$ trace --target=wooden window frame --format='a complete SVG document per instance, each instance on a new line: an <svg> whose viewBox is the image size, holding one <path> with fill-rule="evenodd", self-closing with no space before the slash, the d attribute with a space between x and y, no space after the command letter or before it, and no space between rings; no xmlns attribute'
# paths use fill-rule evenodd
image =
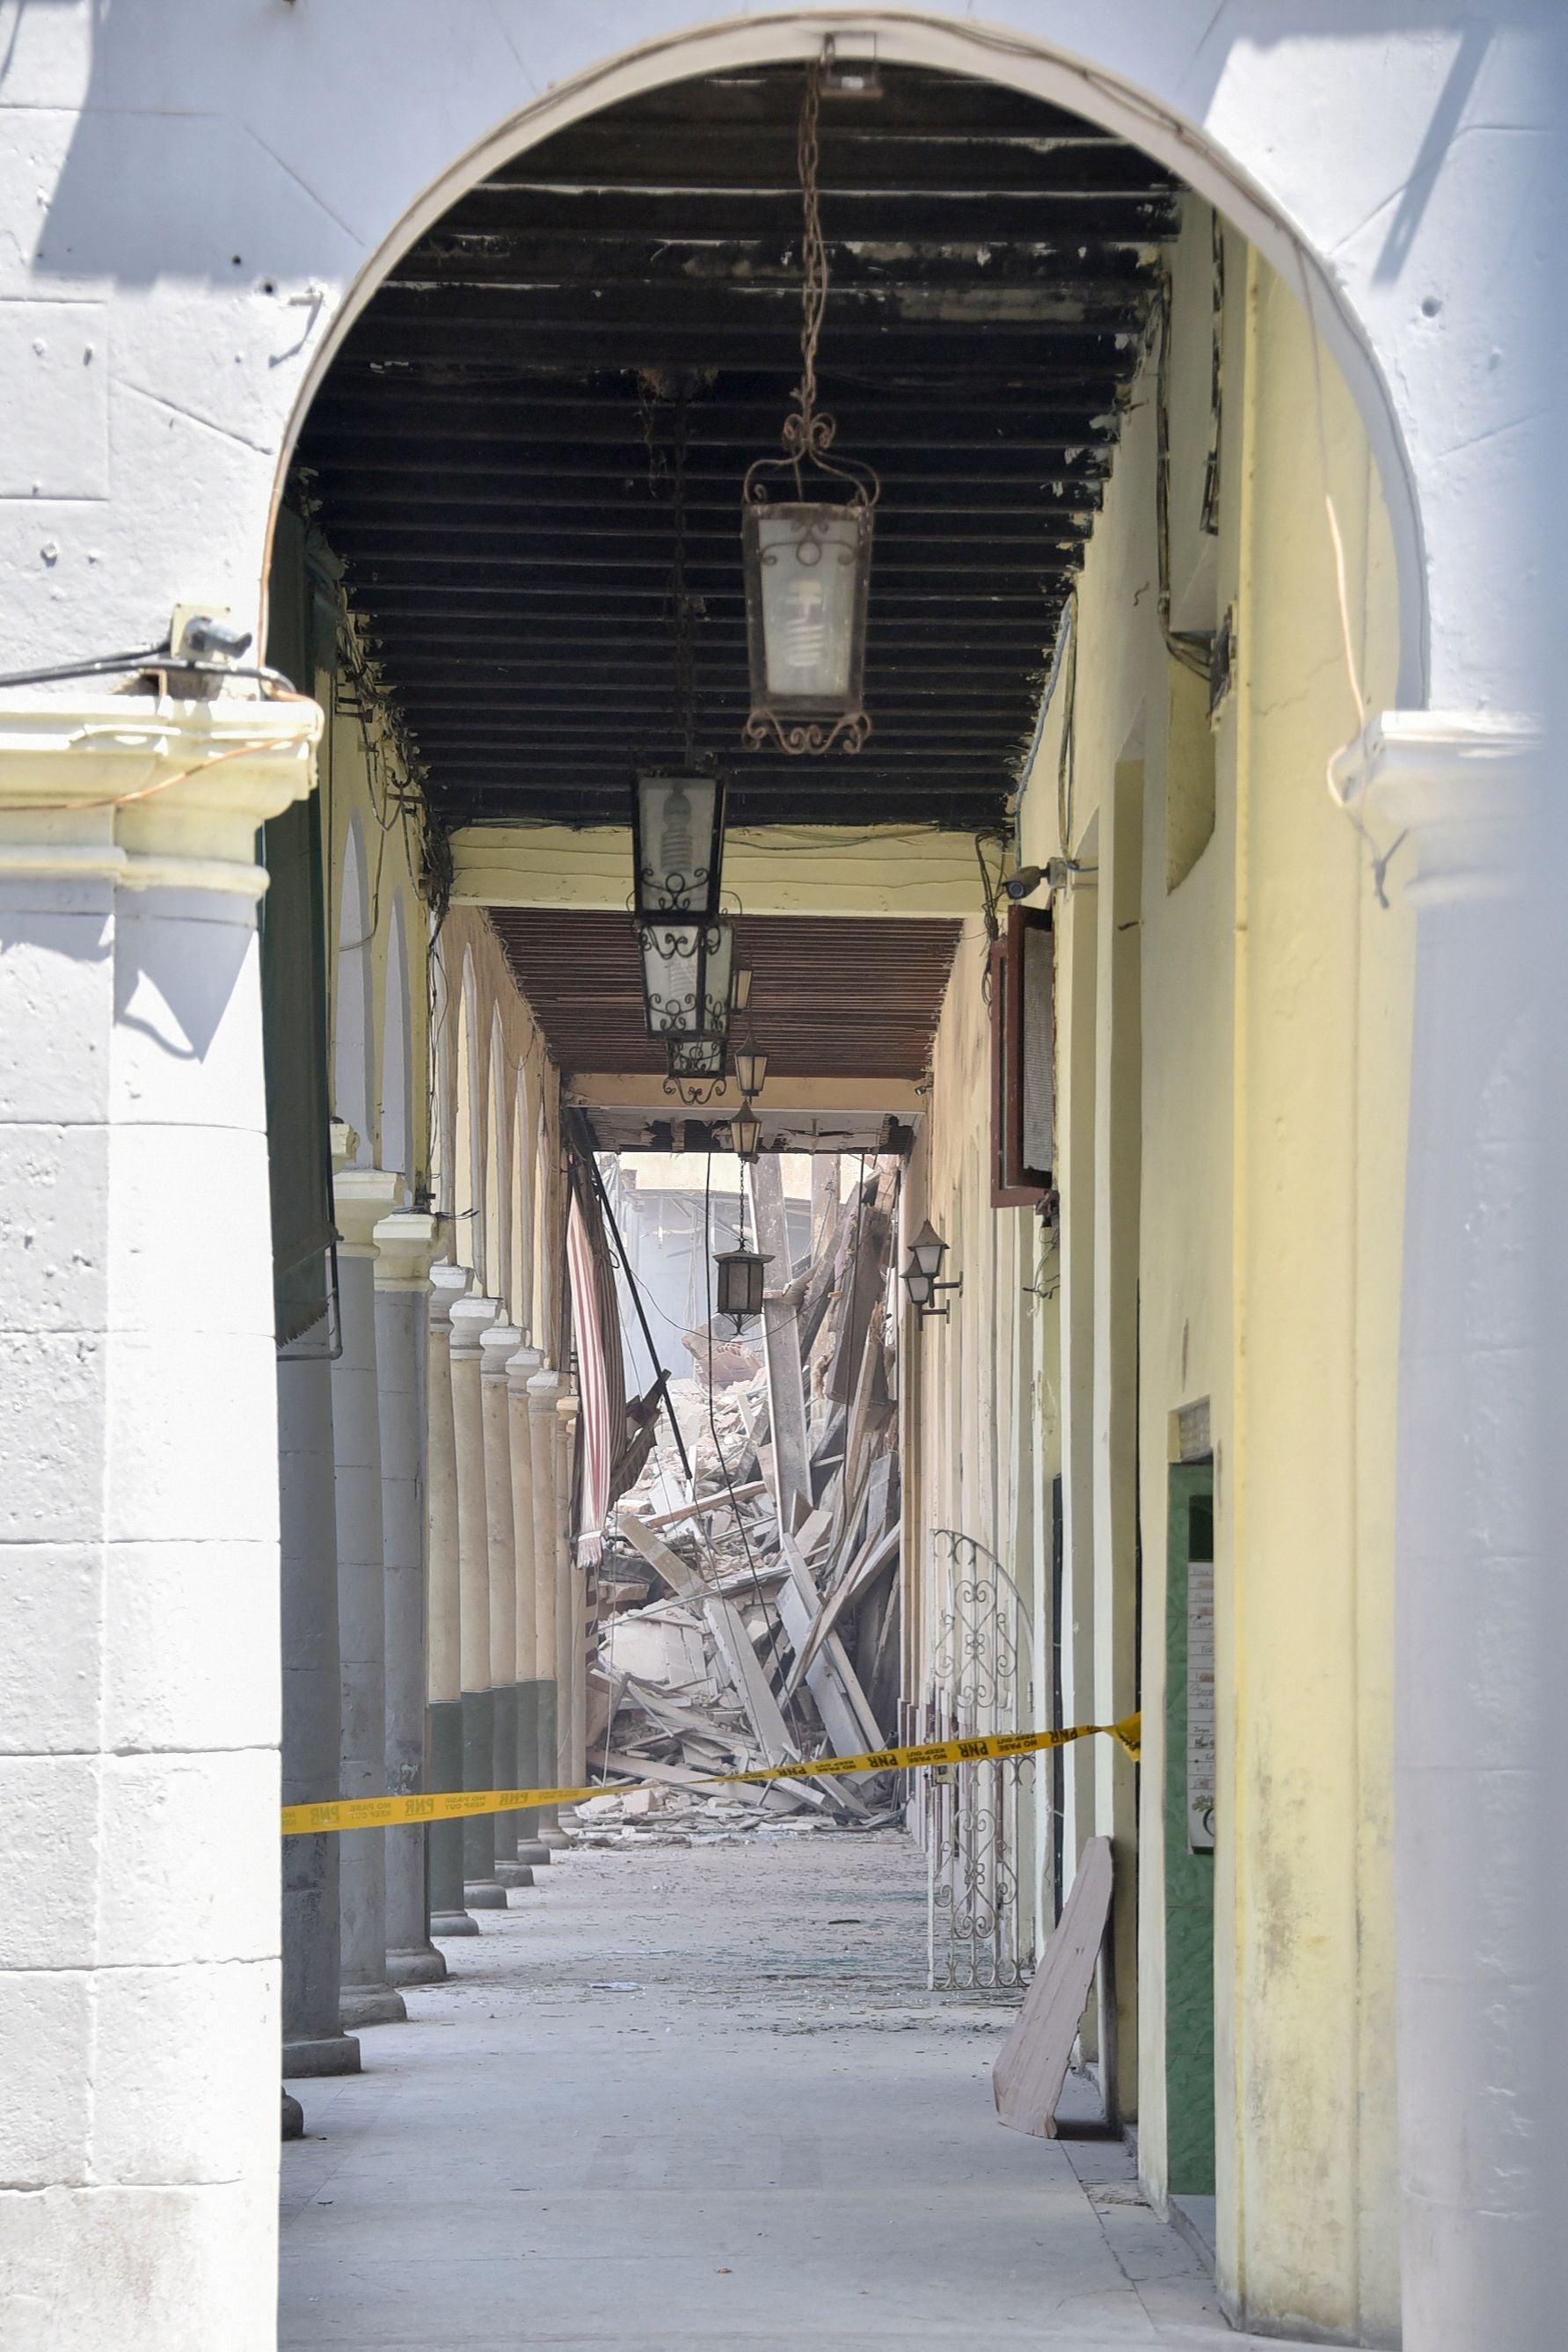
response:
<svg viewBox="0 0 1568 2352"><path fill-rule="evenodd" d="M1026 1055L1042 1055L1054 1098L1054 983L1051 991L1049 1033L1042 1042L1026 1036L1024 986L1025 940L1029 933L1052 934L1051 912L1014 905L1009 911L1004 929L988 950L991 1049L991 1201L993 1207L1052 1207L1056 1198L1053 1169L1033 1169L1025 1164L1023 1127Z"/></svg>

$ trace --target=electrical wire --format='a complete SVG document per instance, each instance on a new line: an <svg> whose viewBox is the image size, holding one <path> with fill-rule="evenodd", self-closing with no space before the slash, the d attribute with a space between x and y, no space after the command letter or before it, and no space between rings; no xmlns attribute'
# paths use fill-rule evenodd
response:
<svg viewBox="0 0 1568 2352"><path fill-rule="evenodd" d="M706 1397L709 1429L719 1469L740 1534L757 1601L770 1630L770 1646L776 1646L785 1633L776 1604L769 1602L764 1592L747 1530L737 1498L735 1483L719 1438L715 1408L712 1372L712 1320L711 1177L713 1154L710 1147L705 1160L704 1230L704 1255L706 1295L707 1310L708 1372ZM803 1731L798 1692L789 1700L799 1754L804 1757L809 1736ZM705 1537L701 1538L712 1559L712 1541ZM786 1532L780 1519L780 1540Z"/></svg>

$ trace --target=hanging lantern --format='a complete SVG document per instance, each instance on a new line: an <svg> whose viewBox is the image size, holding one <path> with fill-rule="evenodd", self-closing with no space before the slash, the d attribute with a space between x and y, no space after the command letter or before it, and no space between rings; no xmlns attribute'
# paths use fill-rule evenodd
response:
<svg viewBox="0 0 1568 2352"><path fill-rule="evenodd" d="M737 1081L742 1093L748 1100L759 1095L766 1077L768 1055L753 1051L737 1051L734 1056L734 1066Z"/></svg>
<svg viewBox="0 0 1568 2352"><path fill-rule="evenodd" d="M749 1108L733 1116L729 1122L730 1149L746 1163L756 1161L760 1147L760 1121Z"/></svg>
<svg viewBox="0 0 1568 2352"><path fill-rule="evenodd" d="M638 922L636 931L642 966L645 1024L649 1035L659 1038L716 1039L722 1045L728 1032L734 940L733 927L728 921L694 922L662 919Z"/></svg>
<svg viewBox="0 0 1568 2352"><path fill-rule="evenodd" d="M638 772L632 796L633 913L640 925L674 917L712 923L719 909L724 821L724 786L715 775L694 771L675 773Z"/></svg>
<svg viewBox="0 0 1568 2352"><path fill-rule="evenodd" d="M818 183L821 61L810 66L799 133L799 167L804 204L801 376L782 429L783 457L756 459L744 478L742 530L751 705L743 740L753 750L771 740L791 755L862 749L873 724L863 707L864 650L873 516L881 484L870 466L829 455L837 428L833 416L817 407L816 357L830 283L827 250L821 226Z"/></svg>
<svg viewBox="0 0 1568 2352"><path fill-rule="evenodd" d="M764 1269L772 1260L741 1244L730 1252L716 1253L714 1262L716 1279L716 1304L718 1312L731 1318L737 1334L743 1323L760 1315L763 1306Z"/></svg>

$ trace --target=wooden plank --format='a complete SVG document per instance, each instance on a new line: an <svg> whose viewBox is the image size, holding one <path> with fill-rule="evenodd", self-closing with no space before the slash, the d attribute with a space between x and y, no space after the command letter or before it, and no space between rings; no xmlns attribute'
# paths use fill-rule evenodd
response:
<svg viewBox="0 0 1568 2352"><path fill-rule="evenodd" d="M804 1643L796 1643L796 1664L782 1694L785 1702L803 1677L810 1688L810 1669L822 1644L838 1640L834 1628L844 1610L899 1548L901 1529L894 1528L882 1530L853 1559L817 1612Z"/></svg>
<svg viewBox="0 0 1568 2352"><path fill-rule="evenodd" d="M854 1754L882 1745L882 1733L842 1646L831 1635L812 1644L812 1658L803 1675L837 1755ZM813 1582L792 1540L785 1538L782 1549L791 1570L779 1591L779 1612L799 1660L821 1609ZM852 1781L860 1783L864 1776L855 1775Z"/></svg>
<svg viewBox="0 0 1568 2352"><path fill-rule="evenodd" d="M750 1170L758 1249L772 1259L772 1289L764 1299L763 1322L773 1454L773 1476L780 1528L790 1534L813 1507L800 1334L779 1154L764 1154Z"/></svg>
<svg viewBox="0 0 1568 2352"><path fill-rule="evenodd" d="M1113 1890L1113 1856L1110 1840L1100 1836L1087 1843L1060 1922L1030 1989L1021 2012L993 2067L993 2089L998 2118L1005 2126L1035 2137L1056 2137L1056 2108L1109 1922Z"/></svg>
<svg viewBox="0 0 1568 2352"><path fill-rule="evenodd" d="M654 1514L643 1519L643 1524L654 1530L712 1514L769 1491L765 1480L758 1479L708 1495L689 1503Z"/></svg>
<svg viewBox="0 0 1568 2352"><path fill-rule="evenodd" d="M682 1597L700 1606L719 1654L739 1693L763 1758L770 1764L797 1760L799 1751L734 1603L707 1591L698 1574L647 1528L634 1511L623 1510L617 1516L621 1531Z"/></svg>

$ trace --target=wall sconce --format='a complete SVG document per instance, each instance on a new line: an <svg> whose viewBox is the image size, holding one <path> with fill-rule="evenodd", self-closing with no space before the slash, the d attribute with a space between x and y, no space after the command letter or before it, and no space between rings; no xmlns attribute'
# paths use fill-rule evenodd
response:
<svg viewBox="0 0 1568 2352"><path fill-rule="evenodd" d="M946 1319L950 1310L945 1306L938 1307L933 1302L936 1291L962 1291L962 1276L949 1282L937 1279L948 1245L935 1230L927 1218L909 1248L908 1262L902 1275L910 1303L916 1308L921 1321L938 1316Z"/></svg>
<svg viewBox="0 0 1568 2352"><path fill-rule="evenodd" d="M767 1054L737 1051L733 1057L735 1074L740 1089L748 1101L760 1094L765 1081L768 1061Z"/></svg>
<svg viewBox="0 0 1568 2352"><path fill-rule="evenodd" d="M731 995L732 1010L744 1012L749 1004L753 977L751 967L742 965L736 968L733 974Z"/></svg>
<svg viewBox="0 0 1568 2352"><path fill-rule="evenodd" d="M716 775L696 772L673 773L649 772L637 773L632 793L633 913L638 925L649 925L675 917L692 923L713 923L719 911L725 805L724 787Z"/></svg>

